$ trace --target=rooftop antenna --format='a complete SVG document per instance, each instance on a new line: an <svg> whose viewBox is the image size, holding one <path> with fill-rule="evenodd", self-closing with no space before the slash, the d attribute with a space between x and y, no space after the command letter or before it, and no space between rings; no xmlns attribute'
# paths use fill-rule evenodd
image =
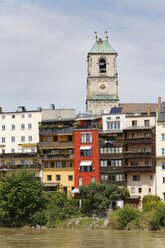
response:
<svg viewBox="0 0 165 248"><path fill-rule="evenodd" d="M97 31L93 32L95 33L96 41L97 43L98 34L97 36Z"/></svg>
<svg viewBox="0 0 165 248"><path fill-rule="evenodd" d="M105 32L107 41L108 39L108 32L106 31Z"/></svg>

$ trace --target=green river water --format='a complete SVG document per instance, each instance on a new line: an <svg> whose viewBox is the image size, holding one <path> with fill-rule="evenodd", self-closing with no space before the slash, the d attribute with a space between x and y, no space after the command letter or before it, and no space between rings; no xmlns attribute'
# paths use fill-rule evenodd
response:
<svg viewBox="0 0 165 248"><path fill-rule="evenodd" d="M41 230L20 228L0 228L0 248L48 248L52 248L56 247L61 248L165 248L165 232L133 231L120 231L98 230L76 229L43 229Z"/></svg>

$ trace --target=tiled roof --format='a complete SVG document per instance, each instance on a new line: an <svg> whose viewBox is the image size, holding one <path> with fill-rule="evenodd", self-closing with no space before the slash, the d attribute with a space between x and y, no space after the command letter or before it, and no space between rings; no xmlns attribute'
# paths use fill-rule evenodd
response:
<svg viewBox="0 0 165 248"><path fill-rule="evenodd" d="M160 122L165 122L165 102L162 102L160 110L159 116L157 121Z"/></svg>
<svg viewBox="0 0 165 248"><path fill-rule="evenodd" d="M112 47L108 41L109 40L98 40L93 46L89 52L90 53L97 53L95 54L99 53L103 54L104 53L117 54L116 52Z"/></svg>
<svg viewBox="0 0 165 248"><path fill-rule="evenodd" d="M151 113L156 112L157 108L158 108L158 104L154 103L121 103L120 102L119 107L122 107L122 113L131 114L136 114L147 113L147 111L150 107Z"/></svg>

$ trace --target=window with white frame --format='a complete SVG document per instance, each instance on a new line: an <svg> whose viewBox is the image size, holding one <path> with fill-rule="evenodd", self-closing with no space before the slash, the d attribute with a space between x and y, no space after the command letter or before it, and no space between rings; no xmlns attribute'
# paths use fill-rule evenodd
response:
<svg viewBox="0 0 165 248"><path fill-rule="evenodd" d="M21 136L21 142L25 142L25 136Z"/></svg>
<svg viewBox="0 0 165 248"><path fill-rule="evenodd" d="M162 169L165 170L165 161L162 161Z"/></svg>
<svg viewBox="0 0 165 248"><path fill-rule="evenodd" d="M15 153L15 149L11 149L11 153Z"/></svg>
<svg viewBox="0 0 165 248"><path fill-rule="evenodd" d="M117 174L116 177L116 181L123 181L123 175L121 174Z"/></svg>
<svg viewBox="0 0 165 248"><path fill-rule="evenodd" d="M162 140L165 140L165 133L162 133L161 136L162 136Z"/></svg>
<svg viewBox="0 0 165 248"><path fill-rule="evenodd" d="M81 133L81 143L92 143L92 133L88 132L89 133Z"/></svg>
<svg viewBox="0 0 165 248"><path fill-rule="evenodd" d="M91 177L91 182L95 182L95 177Z"/></svg>
<svg viewBox="0 0 165 248"><path fill-rule="evenodd" d="M5 129L5 125L2 125L2 131L6 130Z"/></svg>
<svg viewBox="0 0 165 248"><path fill-rule="evenodd" d="M101 176L101 180L105 181L108 180L108 175L106 174L102 174Z"/></svg>
<svg viewBox="0 0 165 248"><path fill-rule="evenodd" d="M28 127L29 130L32 129L32 124L30 123L29 122Z"/></svg>
<svg viewBox="0 0 165 248"><path fill-rule="evenodd" d="M165 148L162 148L162 155L165 155Z"/></svg>
<svg viewBox="0 0 165 248"><path fill-rule="evenodd" d="M25 118L25 115L23 114L21 114L21 118Z"/></svg>
<svg viewBox="0 0 165 248"><path fill-rule="evenodd" d="M82 186L83 182L82 177L79 177L79 186Z"/></svg>
<svg viewBox="0 0 165 248"><path fill-rule="evenodd" d="M1 143L5 143L5 137L2 137L1 141L3 142Z"/></svg>
<svg viewBox="0 0 165 248"><path fill-rule="evenodd" d="M107 129L110 130L119 130L120 128L120 122L107 122Z"/></svg>
<svg viewBox="0 0 165 248"><path fill-rule="evenodd" d="M5 115L2 115L2 119L5 119Z"/></svg>
<svg viewBox="0 0 165 248"><path fill-rule="evenodd" d="M163 183L165 183L165 177L163 177Z"/></svg>
<svg viewBox="0 0 165 248"><path fill-rule="evenodd" d="M28 136L28 141L31 142L32 142L32 136Z"/></svg>
<svg viewBox="0 0 165 248"><path fill-rule="evenodd" d="M31 118L33 116L30 114L28 114L28 118Z"/></svg>
<svg viewBox="0 0 165 248"><path fill-rule="evenodd" d="M101 160L100 166L103 167L107 167L107 160Z"/></svg>
<svg viewBox="0 0 165 248"><path fill-rule="evenodd" d="M15 130L15 125L13 123L11 126L11 130Z"/></svg>
<svg viewBox="0 0 165 248"><path fill-rule="evenodd" d="M131 192L132 194L135 193L135 187L131 187Z"/></svg>
<svg viewBox="0 0 165 248"><path fill-rule="evenodd" d="M21 130L24 130L25 129L25 125L23 124L21 124Z"/></svg>
<svg viewBox="0 0 165 248"><path fill-rule="evenodd" d="M13 136L11 136L11 142L15 142L15 137Z"/></svg>
<svg viewBox="0 0 165 248"><path fill-rule="evenodd" d="M35 152L35 148L31 148L31 152L34 153Z"/></svg>

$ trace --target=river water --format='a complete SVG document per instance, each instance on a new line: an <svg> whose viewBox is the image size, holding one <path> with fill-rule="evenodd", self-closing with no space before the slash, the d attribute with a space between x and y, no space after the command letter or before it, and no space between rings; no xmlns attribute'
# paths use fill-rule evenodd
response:
<svg viewBox="0 0 165 248"><path fill-rule="evenodd" d="M12 228L8 229L0 228L0 248L57 248L55 247L62 248L165 248L165 232L134 231L120 231L98 230L76 229L46 229L38 230L34 229L16 228Z"/></svg>

